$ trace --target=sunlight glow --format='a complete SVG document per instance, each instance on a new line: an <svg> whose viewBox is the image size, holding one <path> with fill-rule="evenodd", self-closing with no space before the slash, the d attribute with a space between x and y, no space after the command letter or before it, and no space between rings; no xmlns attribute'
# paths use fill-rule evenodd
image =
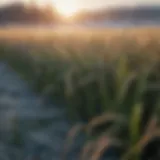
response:
<svg viewBox="0 0 160 160"><path fill-rule="evenodd" d="M54 0L53 0L53 5L55 5L59 13L66 17L69 17L75 14L79 9L78 5L75 4L77 3L68 3L70 2L63 0L65 1L56 1L56 4Z"/></svg>

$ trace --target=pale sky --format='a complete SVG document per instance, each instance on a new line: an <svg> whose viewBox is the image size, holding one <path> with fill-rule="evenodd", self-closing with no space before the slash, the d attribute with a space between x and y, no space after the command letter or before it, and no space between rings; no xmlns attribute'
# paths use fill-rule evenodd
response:
<svg viewBox="0 0 160 160"><path fill-rule="evenodd" d="M56 5L54 6L62 7L71 5L73 7L71 8L81 9L86 9L97 8L113 6L124 6L128 5L130 6L147 5L157 5L157 3L160 7L160 0L35 0L36 2L40 4L44 4L50 1L51 3L51 1ZM32 0L0 0L0 5L3 4L16 2L21 1L25 2L34 1Z"/></svg>

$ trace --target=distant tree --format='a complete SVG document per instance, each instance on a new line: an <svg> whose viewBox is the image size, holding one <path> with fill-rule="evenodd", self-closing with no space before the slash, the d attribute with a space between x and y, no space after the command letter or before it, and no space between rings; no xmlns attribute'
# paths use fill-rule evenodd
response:
<svg viewBox="0 0 160 160"><path fill-rule="evenodd" d="M11 5L0 8L0 24L19 23L26 23L39 24L44 23L42 24L55 23L58 19L58 13L54 7L50 4L46 5L46 7L42 8L41 8L34 4L35 0L34 1L32 0L32 4L31 4L27 7L22 3L15 3Z"/></svg>

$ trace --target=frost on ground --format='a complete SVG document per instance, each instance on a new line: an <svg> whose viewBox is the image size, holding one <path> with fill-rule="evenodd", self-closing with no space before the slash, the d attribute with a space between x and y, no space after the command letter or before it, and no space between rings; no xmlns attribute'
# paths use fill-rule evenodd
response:
<svg viewBox="0 0 160 160"><path fill-rule="evenodd" d="M49 103L43 98L35 94L29 87L8 65L4 63L0 63L0 159L3 160L56 160L61 159L62 152L65 138L67 133L71 127L67 121L64 108L55 106Z"/></svg>
<svg viewBox="0 0 160 160"><path fill-rule="evenodd" d="M66 115L65 107L57 106L49 102L45 98L35 94L27 84L27 83L22 80L15 71L6 64L1 62L0 65L0 160L62 160L64 147L67 133L71 129L72 125L68 123ZM72 148L70 154L67 155L66 160L77 160L81 151L81 147L84 141L84 137L80 135L76 140L76 142ZM116 155L112 150L107 152L107 160L117 160Z"/></svg>

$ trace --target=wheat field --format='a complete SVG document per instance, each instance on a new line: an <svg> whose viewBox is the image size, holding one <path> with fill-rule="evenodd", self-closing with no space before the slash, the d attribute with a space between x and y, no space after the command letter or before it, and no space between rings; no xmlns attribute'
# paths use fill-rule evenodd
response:
<svg viewBox="0 0 160 160"><path fill-rule="evenodd" d="M159 114L160 108L159 104L160 86L160 28L105 29L107 30L87 30L81 29L73 31L72 29L65 31L61 29L55 31L51 29L47 30L44 29L6 28L0 30L0 60L6 62L11 66L32 86L35 91L44 96L49 96L55 103L64 105L67 110L69 119L73 122L83 122L84 126L81 128L89 138L96 143L100 143L101 148L96 148L92 154L97 160L108 145L101 142L106 138L110 140L109 145L121 146L124 151L121 157L124 160L132 159L137 160L142 152L145 145L155 136L159 136ZM157 122L154 126L154 132L152 128L155 118Z"/></svg>

